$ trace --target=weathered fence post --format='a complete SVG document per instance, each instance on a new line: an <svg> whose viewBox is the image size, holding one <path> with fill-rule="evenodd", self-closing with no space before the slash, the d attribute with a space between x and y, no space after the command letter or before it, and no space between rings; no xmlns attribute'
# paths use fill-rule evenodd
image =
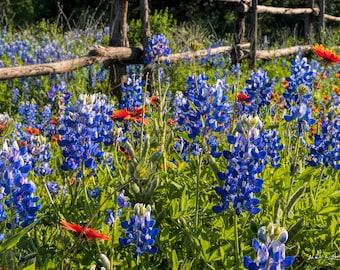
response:
<svg viewBox="0 0 340 270"><path fill-rule="evenodd" d="M254 70L256 66L256 59L257 41L257 29L258 25L257 14L257 8L258 0L252 0L252 8L250 26L250 58L249 67Z"/></svg>
<svg viewBox="0 0 340 270"><path fill-rule="evenodd" d="M109 45L117 47L128 47L129 45L127 34L127 22L128 4L128 0L112 0L111 4L110 21L110 38ZM116 63L109 66L109 78L112 89L112 94L116 96L119 100L122 97L121 88L126 80L126 65L121 63Z"/></svg>
<svg viewBox="0 0 340 270"><path fill-rule="evenodd" d="M144 51L147 46L148 46L148 42L151 38L151 34L149 18L149 9L148 0L140 0L140 12L142 24L142 43ZM152 93L154 88L153 71L153 64L151 63L149 64L144 66L144 80L145 78L147 84L147 88L150 93Z"/></svg>
<svg viewBox="0 0 340 270"><path fill-rule="evenodd" d="M243 41L243 39L245 31L245 17L246 13L244 11L244 5L246 4L240 1L235 7L235 14L234 33L234 41L233 48L231 54L232 60L232 64L235 64L240 62L241 56L241 50L239 46Z"/></svg>
<svg viewBox="0 0 340 270"><path fill-rule="evenodd" d="M305 37L304 35L305 42L310 43L312 42L313 38L313 29L312 18L314 14L312 13L308 14L305 14L304 27L304 31ZM314 6L314 0L305 0L306 6L306 8L313 8Z"/></svg>
<svg viewBox="0 0 340 270"><path fill-rule="evenodd" d="M319 10L318 19L319 17L318 24L318 29L317 38L319 43L320 43L324 42L322 40L323 32L324 34L326 30L325 25L325 0L319 0Z"/></svg>

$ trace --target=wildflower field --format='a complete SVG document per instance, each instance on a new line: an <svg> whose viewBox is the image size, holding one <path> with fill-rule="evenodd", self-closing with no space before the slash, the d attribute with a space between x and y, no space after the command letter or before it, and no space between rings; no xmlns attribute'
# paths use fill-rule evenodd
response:
<svg viewBox="0 0 340 270"><path fill-rule="evenodd" d="M211 55L203 58L187 59L180 63L159 63L158 59L171 53L170 44L162 34L155 34L145 52L147 62L155 65L153 76L155 84L153 94L147 91L148 85L143 74L143 65L127 66L128 80L122 89L123 98L118 100L110 94L107 70L98 64L65 74L0 81L0 200L0 269L298 269L340 269L340 182L340 55L321 45L315 45L313 54L305 58L302 54L260 63L255 71L247 70L246 65L232 65L228 54ZM52 62L84 55L88 45L105 43L108 39L108 28L76 30L61 35L51 32L14 32L3 28L0 37L0 67ZM187 48L194 50L195 42Z"/></svg>

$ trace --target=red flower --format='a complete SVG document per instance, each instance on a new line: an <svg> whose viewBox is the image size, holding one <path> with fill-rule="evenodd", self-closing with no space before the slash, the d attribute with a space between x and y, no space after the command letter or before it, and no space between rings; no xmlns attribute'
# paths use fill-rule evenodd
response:
<svg viewBox="0 0 340 270"><path fill-rule="evenodd" d="M36 135L36 136L40 135L40 130L36 128L30 127L31 126L27 127L24 128L26 132L32 135Z"/></svg>
<svg viewBox="0 0 340 270"><path fill-rule="evenodd" d="M151 96L153 97L149 98L150 103L153 105L158 105L160 100L159 99L157 96Z"/></svg>
<svg viewBox="0 0 340 270"><path fill-rule="evenodd" d="M73 223L68 223L67 221L63 220L60 221L61 228L65 229L69 231L73 232L77 235L81 234L83 232L84 238L85 236L87 240L93 240L97 239L106 240L110 240L110 238L108 235L99 233L95 230L90 228L85 229L84 233L83 231L83 227L77 224Z"/></svg>
<svg viewBox="0 0 340 270"><path fill-rule="evenodd" d="M246 94L240 93L238 93L237 96L238 101L243 102L249 102L250 100L249 101L250 96Z"/></svg>
<svg viewBox="0 0 340 270"><path fill-rule="evenodd" d="M51 119L50 122L51 124L56 125L58 124L58 120L56 119Z"/></svg>
<svg viewBox="0 0 340 270"><path fill-rule="evenodd" d="M284 88L287 89L289 86L289 82L285 80L284 79L281 83Z"/></svg>
<svg viewBox="0 0 340 270"><path fill-rule="evenodd" d="M340 61L340 55L337 54L333 51L329 49L325 48L324 48L322 44L318 45L315 45L313 48L314 52L325 61L328 63L339 63Z"/></svg>
<svg viewBox="0 0 340 270"><path fill-rule="evenodd" d="M135 121L139 122L140 123L147 124L150 122L146 119L143 119L142 117L143 109L141 108L136 108L132 111L130 111L125 108L124 109L116 111L112 113L111 118L114 120Z"/></svg>

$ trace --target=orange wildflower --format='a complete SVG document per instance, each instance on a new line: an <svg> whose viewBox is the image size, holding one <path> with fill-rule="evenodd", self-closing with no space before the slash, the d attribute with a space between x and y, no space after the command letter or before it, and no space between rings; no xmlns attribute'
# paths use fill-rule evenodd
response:
<svg viewBox="0 0 340 270"><path fill-rule="evenodd" d="M156 96L151 96L153 97L149 98L150 103L153 105L158 105L159 103L159 98Z"/></svg>
<svg viewBox="0 0 340 270"><path fill-rule="evenodd" d="M250 102L249 101L250 96L246 94L240 93L238 93L237 96L238 101L242 102L242 103L246 102Z"/></svg>
<svg viewBox="0 0 340 270"><path fill-rule="evenodd" d="M50 122L51 124L56 125L58 124L58 120L56 119L51 119Z"/></svg>
<svg viewBox="0 0 340 270"><path fill-rule="evenodd" d="M36 128L30 127L31 126L27 127L24 128L26 132L32 135L36 135L36 136L40 135L40 130Z"/></svg>
<svg viewBox="0 0 340 270"><path fill-rule="evenodd" d="M27 146L28 145L27 142L23 141L17 141L19 147Z"/></svg>
<svg viewBox="0 0 340 270"><path fill-rule="evenodd" d="M310 130L312 134L316 134L317 132L317 128L313 126L309 128L311 129Z"/></svg>
<svg viewBox="0 0 340 270"><path fill-rule="evenodd" d="M333 85L333 91L338 95L340 95L340 89L337 85Z"/></svg>
<svg viewBox="0 0 340 270"><path fill-rule="evenodd" d="M312 112L317 113L319 111L317 107L313 105L312 106Z"/></svg>
<svg viewBox="0 0 340 270"><path fill-rule="evenodd" d="M336 76L336 78L340 78L340 73L338 73L334 76Z"/></svg>
<svg viewBox="0 0 340 270"><path fill-rule="evenodd" d="M110 238L108 235L99 233L95 230L90 228L88 228L84 230L82 226L79 225L74 223L70 223L64 220L61 220L60 222L61 228L65 229L74 233L77 235L83 233L84 237L86 237L86 239L90 241L91 240L99 239L104 240L110 240Z"/></svg>
<svg viewBox="0 0 340 270"><path fill-rule="evenodd" d="M169 124L174 126L175 124L176 126L176 122L174 120L170 118L169 120L168 118L168 122Z"/></svg>
<svg viewBox="0 0 340 270"><path fill-rule="evenodd" d="M324 101L330 101L332 99L328 96L323 96Z"/></svg>
<svg viewBox="0 0 340 270"><path fill-rule="evenodd" d="M287 89L289 86L289 82L287 80L283 80L281 83L284 88Z"/></svg>
<svg viewBox="0 0 340 270"><path fill-rule="evenodd" d="M327 48L323 48L325 47L321 44L317 45L316 44L313 48L314 52L326 62L329 63L339 63L340 61L340 55L337 54L333 51Z"/></svg>
<svg viewBox="0 0 340 270"><path fill-rule="evenodd" d="M320 83L318 81L314 81L313 84L315 89L320 89Z"/></svg>
<svg viewBox="0 0 340 270"><path fill-rule="evenodd" d="M281 99L279 94L276 93L272 93L271 98L275 103L279 103Z"/></svg>
<svg viewBox="0 0 340 270"><path fill-rule="evenodd" d="M322 79L327 79L328 77L325 73L321 73L319 72L318 74L321 80Z"/></svg>
<svg viewBox="0 0 340 270"><path fill-rule="evenodd" d="M0 134L1 134L7 129L8 125L6 124L1 124L0 122Z"/></svg>
<svg viewBox="0 0 340 270"><path fill-rule="evenodd" d="M132 121L136 121L140 123L147 124L150 122L146 119L143 119L142 117L143 109L141 108L136 108L132 111L130 111L125 108L124 109L116 111L113 112L111 116L112 119L115 120ZM146 111L145 109L144 112Z"/></svg>

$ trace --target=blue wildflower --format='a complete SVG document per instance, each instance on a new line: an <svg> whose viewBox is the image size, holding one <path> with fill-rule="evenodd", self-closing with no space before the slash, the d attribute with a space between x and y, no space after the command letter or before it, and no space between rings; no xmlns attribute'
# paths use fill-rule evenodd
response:
<svg viewBox="0 0 340 270"><path fill-rule="evenodd" d="M151 40L149 40L148 45L145 49L145 58L144 63L147 64L151 63L154 59L156 60L163 56L165 57L169 56L172 52L170 48L167 47L168 43L163 33L158 35L153 35ZM168 65L171 63L168 61L166 61L166 64Z"/></svg>
<svg viewBox="0 0 340 270"><path fill-rule="evenodd" d="M335 107L329 110L330 112L327 117L319 116L322 120L322 125L320 133L314 134L314 144L308 146L309 152L307 158L307 164L310 166L320 166L318 165L331 166L336 170L340 170L340 115L333 115L332 111L336 111Z"/></svg>
<svg viewBox="0 0 340 270"><path fill-rule="evenodd" d="M240 94L248 95L247 103L243 103L237 102L236 107L237 105L237 111L238 115L243 115L241 114L246 113L250 115L255 114L260 115L260 111L262 107L265 107L269 105L273 90L272 82L270 82L267 73L260 68L257 72L253 72L250 79L247 80L247 85Z"/></svg>
<svg viewBox="0 0 340 270"><path fill-rule="evenodd" d="M187 77L188 90L185 92L178 92L174 98L173 103L172 121L177 123L176 128L180 131L187 133L189 138L192 139L191 146L188 145L189 149L192 148L196 155L200 151L199 149L206 146L201 145L202 138L205 138L211 148L211 152L215 157L221 154L217 150L218 147L217 140L213 140L212 133L226 133L230 129L231 123L232 105L227 99L226 95L229 88L222 80L217 80L216 84L212 85L207 84L208 79L203 73L196 78L194 77ZM183 144L183 140L178 140L176 144ZM186 155L189 153L182 153Z"/></svg>
<svg viewBox="0 0 340 270"><path fill-rule="evenodd" d="M121 222L121 226L125 229L126 238L119 238L119 243L123 246L127 246L131 244L135 246L134 258L136 258L144 253L156 254L158 252L158 248L154 246L155 242L155 239L159 232L159 228L154 228L155 222L152 218L151 213L151 209L150 205L145 206L144 204L137 203L134 207L135 215L131 215L129 220Z"/></svg>
<svg viewBox="0 0 340 270"><path fill-rule="evenodd" d="M288 122L290 122L297 119L297 123L298 131L301 137L305 131L309 131L309 126L316 124L316 120L311 117L312 111L312 96L313 82L317 75L317 72L314 65L309 65L306 58L301 59L299 55L297 55L295 60L292 61L292 64L290 69L291 73L290 77L286 78L288 84L285 91L282 95L283 96L285 105L284 106L288 113L289 114L284 115L284 119Z"/></svg>
<svg viewBox="0 0 340 270"><path fill-rule="evenodd" d="M58 183L48 181L46 184L46 186L48 190L48 191L51 195L55 195L59 193L60 188L59 184L56 184Z"/></svg>
<svg viewBox="0 0 340 270"><path fill-rule="evenodd" d="M248 117L244 115L237 124L236 129L237 132L235 136L231 135L227 135L227 142L233 146L231 150L223 151L223 155L227 162L227 168L225 172L220 172L217 174L219 179L223 182L223 186L219 186L215 188L216 193L221 197L221 201L219 205L213 207L213 212L218 213L227 210L232 206L238 215L244 210L248 211L252 214L256 214L260 212L259 203L259 199L255 198L255 194L259 193L262 189L263 179L258 178L258 174L262 172L268 161L268 156L270 156L273 167L279 167L279 158L278 153L283 147L279 143L276 132L266 131L262 132L262 123L258 117Z"/></svg>
<svg viewBox="0 0 340 270"><path fill-rule="evenodd" d="M94 199L95 198L99 197L101 193L101 191L100 187L96 186L98 187L96 187L92 190L89 190L88 192L90 197Z"/></svg>
<svg viewBox="0 0 340 270"><path fill-rule="evenodd" d="M280 228L279 225L270 223L267 227L264 226L259 230L258 235L260 243L255 237L252 242L253 247L257 254L255 261L253 261L247 256L244 257L244 268L254 270L258 269L260 270L271 269L284 269L292 265L294 261L294 256L285 256L285 244L288 238L288 232L284 228Z"/></svg>
<svg viewBox="0 0 340 270"><path fill-rule="evenodd" d="M100 148L101 145L105 145L112 144L111 130L112 130L113 123L110 117L113 105L107 104L107 97L101 94L87 95L80 95L75 105L71 105L66 107L64 116L60 118L58 132L62 137L58 142L59 146L64 150L62 151L64 159L61 169L81 172L80 171L80 166L83 161L86 168L88 168L93 172L96 170L97 164L103 157L104 153ZM82 175L78 174L78 178Z"/></svg>
<svg viewBox="0 0 340 270"><path fill-rule="evenodd" d="M131 202L127 202L126 198L124 195L125 191L123 189L119 195L118 194L117 200L117 204L118 208L115 214L110 208L106 209L107 214L106 217L105 222L107 225L111 225L112 224L120 217L122 213L122 209L126 209L130 207L131 206Z"/></svg>
<svg viewBox="0 0 340 270"><path fill-rule="evenodd" d="M36 218L36 214L41 208L41 204L38 205L39 197L34 195L36 188L35 184L27 178L32 168L30 164L30 155L27 150L27 147L20 148L15 140L11 142L6 139L0 151L0 186L1 196L4 200L6 208L0 207L1 218L7 220L6 224L8 228L12 228L12 223L16 227L20 226L25 227L32 223ZM4 210L12 215L4 214Z"/></svg>

